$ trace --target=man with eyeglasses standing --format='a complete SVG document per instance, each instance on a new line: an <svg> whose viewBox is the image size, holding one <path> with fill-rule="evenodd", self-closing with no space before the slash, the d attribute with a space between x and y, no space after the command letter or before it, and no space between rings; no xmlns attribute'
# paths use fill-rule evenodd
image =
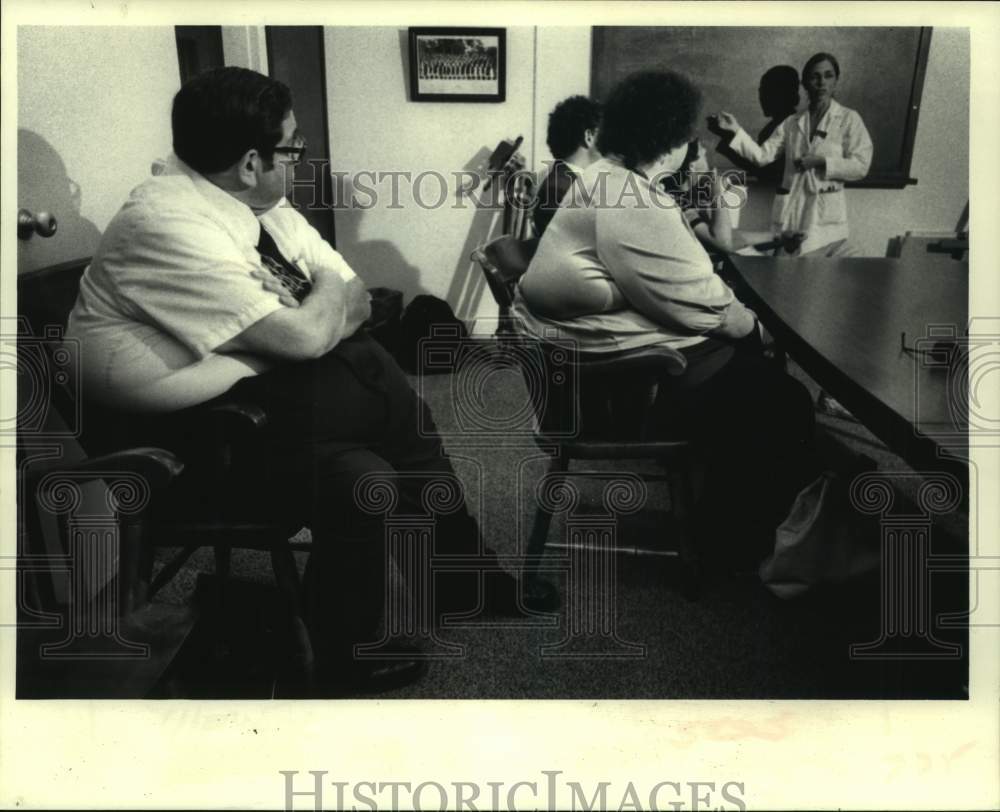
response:
<svg viewBox="0 0 1000 812"><path fill-rule="evenodd" d="M360 660L353 656L355 645L373 642L387 598L383 516L368 514L358 503L354 490L368 474L392 476L403 500L416 498L408 491L411 474L455 476L425 407L391 357L361 327L370 314L369 296L360 278L289 203L294 163L302 159L306 145L297 128L290 92L284 84L247 69L228 67L205 72L183 86L172 103L173 153L162 173L141 184L111 222L83 279L66 335L83 343L82 388L86 400L142 425L142 441L163 440L156 432L185 410L226 394L261 404L269 416L259 455L245 475L246 505L284 513L312 529L313 547L306 575L309 619L319 660L334 683L367 692L405 684L422 673L420 659ZM480 547L479 529L463 504L437 523L435 552L485 560L485 608L507 615L524 605L538 609L555 609L559 598L549 584L533 583L528 596L499 565L493 552ZM480 599L476 575L453 576L436 596L438 609L473 610Z"/></svg>

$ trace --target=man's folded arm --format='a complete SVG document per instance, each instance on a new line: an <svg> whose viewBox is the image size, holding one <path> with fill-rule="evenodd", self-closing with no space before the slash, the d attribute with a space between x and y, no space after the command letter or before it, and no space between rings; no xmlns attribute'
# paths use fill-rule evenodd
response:
<svg viewBox="0 0 1000 812"><path fill-rule="evenodd" d="M298 307L284 307L264 317L215 350L222 353L247 352L287 360L307 360L317 358L330 351L343 339L353 334L370 315L370 298L360 278L356 277L346 281L336 273L320 273L315 276L312 290Z"/></svg>

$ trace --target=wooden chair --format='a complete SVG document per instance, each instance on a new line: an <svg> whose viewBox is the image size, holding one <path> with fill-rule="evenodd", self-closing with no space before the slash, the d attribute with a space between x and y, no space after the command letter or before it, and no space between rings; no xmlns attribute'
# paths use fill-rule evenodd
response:
<svg viewBox="0 0 1000 812"><path fill-rule="evenodd" d="M928 253L949 255L953 259L963 261L967 259L969 246L969 237L968 232L907 231L904 235L889 239L886 256L906 260L917 258Z"/></svg>
<svg viewBox="0 0 1000 812"><path fill-rule="evenodd" d="M221 399L175 416L178 434L186 436L183 459L178 450L148 447L130 448L117 445L116 426L127 417L102 411L84 402L72 388L72 376L66 375L66 364L75 362L60 341L87 259L20 275L18 281L19 366L34 372L24 380L33 391L19 393L25 406L18 411L18 438L20 485L25 497L22 507L40 499L57 518L63 543L67 541L73 504L53 498L52 486L68 476L77 482L103 481L112 488L117 480L128 480L149 496L140 509L125 509L117 502L112 513L120 541L115 593L117 618L134 634L143 635L143 617L161 610L150 599L175 576L198 547L213 547L220 603L224 597L233 548L267 551L287 610L294 658L307 691L313 677L313 653L303 613L301 588L293 552L309 545L288 540L300 527L249 513L246 499L238 487L231 487L240 463L233 455L249 447L268 419L258 405ZM118 690L124 695L139 695L151 688L194 624L189 610L169 644L154 636L152 650L157 666L118 686L89 685L95 696ZM52 451L53 440L80 444L83 459L49 459L34 465L32 449L47 448L49 458L60 454ZM36 586L47 579L27 579L33 586L25 590L26 605L51 606L53 596ZM50 410L64 428L61 438L44 429L36 415ZM156 548L179 548L177 554L153 574ZM20 517L37 550L39 527L37 517Z"/></svg>
<svg viewBox="0 0 1000 812"><path fill-rule="evenodd" d="M573 470L570 462L592 460L652 460L663 473L644 476L645 480L662 480L668 482L671 507L679 533L677 550L665 550L661 547L636 547L631 550L639 554L677 555L691 575L698 568L687 527L691 498L692 445L687 441L657 439L652 422L654 400L668 389L670 379L684 374L687 360L678 351L662 345L627 351L595 354L578 351L571 342L533 338L522 329L508 309L509 329L507 349L519 366L531 399L536 425L535 442L553 454L545 478L604 475L589 469ZM518 240L505 235L482 247L479 258L498 303L512 304L515 283L524 274L537 246L537 240ZM528 543L525 572L537 570L547 543L553 512L540 503ZM685 578L685 589L695 590L696 578Z"/></svg>
<svg viewBox="0 0 1000 812"><path fill-rule="evenodd" d="M538 245L538 239L521 240L511 234L505 234L474 250L471 258L480 264L492 295L498 306L499 318L495 336L501 343L517 333L510 309L513 304L516 285L521 276L525 273Z"/></svg>
<svg viewBox="0 0 1000 812"><path fill-rule="evenodd" d="M687 365L683 355L668 347L650 347L608 354L579 353L570 343L539 340L522 336L523 346L513 353L519 360L532 403L536 424L535 443L552 455L544 475L551 483L569 477L607 478L609 472L572 467L573 463L600 460L652 460L658 472L641 474L644 481L666 481L677 544L672 549L660 544L629 545L627 552L643 555L677 556L684 570L683 589L690 598L697 589L698 563L688 526L692 495L691 477L695 456L691 443L684 439L658 439L652 422L654 401L670 386L670 378L683 374ZM525 570L532 573L540 564L546 546L578 547L580 543L552 544L548 537L554 511L540 499L526 550Z"/></svg>

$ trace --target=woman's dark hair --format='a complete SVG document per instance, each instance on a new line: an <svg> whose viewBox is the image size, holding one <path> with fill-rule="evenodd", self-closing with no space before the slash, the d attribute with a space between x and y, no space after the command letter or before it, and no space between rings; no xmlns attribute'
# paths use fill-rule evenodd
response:
<svg viewBox="0 0 1000 812"><path fill-rule="evenodd" d="M770 106L777 111L785 111L797 109L800 99L799 89L800 85L799 75L794 67L786 65L778 65L767 70L761 77L761 85L762 95L766 96L771 103Z"/></svg>
<svg viewBox="0 0 1000 812"><path fill-rule="evenodd" d="M257 149L265 161L272 161L274 149L282 138L282 123L292 107L291 93L286 85L254 71L237 67L214 68L198 75L182 86L174 98L172 110L173 149L177 156L200 173L212 173L222 171L232 166L250 149Z"/></svg>
<svg viewBox="0 0 1000 812"><path fill-rule="evenodd" d="M836 76L839 80L840 72L840 67L836 58L831 54L824 52L820 52L815 54L806 62L801 74L802 82L805 83L810 72L815 65L823 61L829 61L833 67Z"/></svg>
<svg viewBox="0 0 1000 812"><path fill-rule="evenodd" d="M627 168L634 170L638 165L653 161L670 151L691 140L701 103L701 93L685 76L669 71L645 71L629 75L613 89L604 107L604 114L597 145L602 154L619 154Z"/></svg>
<svg viewBox="0 0 1000 812"><path fill-rule="evenodd" d="M601 104L587 97L577 94L558 103L549 116L546 142L553 157L564 160L583 144L585 135L588 130L597 130L601 121Z"/></svg>

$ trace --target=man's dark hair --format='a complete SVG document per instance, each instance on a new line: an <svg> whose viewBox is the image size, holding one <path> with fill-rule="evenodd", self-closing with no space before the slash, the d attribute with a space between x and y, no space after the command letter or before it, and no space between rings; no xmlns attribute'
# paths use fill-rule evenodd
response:
<svg viewBox="0 0 1000 812"><path fill-rule="evenodd" d="M205 71L184 84L174 98L172 110L173 150L178 157L198 172L213 173L228 169L250 149L256 148L266 162L273 159L273 151L282 138L282 123L292 107L291 93L286 85L254 71L238 67L223 67Z"/></svg>
<svg viewBox="0 0 1000 812"><path fill-rule="evenodd" d="M599 128L601 120L601 107L599 103L584 96L576 95L559 102L549 115L547 134L547 144L552 155L557 159L563 159L571 155L576 149L584 144L585 132Z"/></svg>
<svg viewBox="0 0 1000 812"><path fill-rule="evenodd" d="M810 57L803 68L802 73L802 82L805 83L809 73L817 64L823 61L829 61L833 68L836 76L839 80L840 72L840 67L837 59L832 54L824 52L819 52Z"/></svg>
<svg viewBox="0 0 1000 812"><path fill-rule="evenodd" d="M626 167L634 170L638 165L650 162L691 140L701 103L701 93L685 76L669 71L644 71L629 75L614 88L604 107L604 115L598 138L598 149L604 154L620 155Z"/></svg>

